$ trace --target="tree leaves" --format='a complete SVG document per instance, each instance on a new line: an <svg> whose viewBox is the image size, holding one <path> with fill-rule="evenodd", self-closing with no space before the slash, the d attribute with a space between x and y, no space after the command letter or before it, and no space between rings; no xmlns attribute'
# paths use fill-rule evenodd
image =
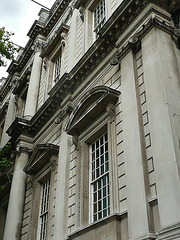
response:
<svg viewBox="0 0 180 240"><path fill-rule="evenodd" d="M12 166L13 162L11 161L9 161L9 156L11 152L11 143L9 142L3 147L4 148L0 150L0 170L2 171L11 166Z"/></svg>
<svg viewBox="0 0 180 240"><path fill-rule="evenodd" d="M7 32L3 26L1 29L0 27L0 67L2 66L6 66L6 62L5 59L11 60L14 59L14 56L17 51L18 50L10 39L11 36L15 34L13 33L8 31Z"/></svg>

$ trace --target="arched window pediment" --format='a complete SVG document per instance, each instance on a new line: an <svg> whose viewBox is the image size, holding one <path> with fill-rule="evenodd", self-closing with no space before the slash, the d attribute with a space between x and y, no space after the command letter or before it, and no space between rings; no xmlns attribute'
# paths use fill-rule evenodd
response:
<svg viewBox="0 0 180 240"><path fill-rule="evenodd" d="M71 114L68 122L66 128L66 132L71 135L79 135L86 128L104 113L106 112L106 109L109 104L115 104L117 101L120 94L120 92L114 89L104 86L98 86L94 88L93 88L84 95L77 106L76 106L74 110Z"/></svg>

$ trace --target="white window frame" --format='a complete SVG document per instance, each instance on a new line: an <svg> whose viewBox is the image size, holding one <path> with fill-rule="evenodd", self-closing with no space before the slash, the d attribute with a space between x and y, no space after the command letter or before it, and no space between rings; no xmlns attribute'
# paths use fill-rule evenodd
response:
<svg viewBox="0 0 180 240"><path fill-rule="evenodd" d="M110 196L109 175L109 154L108 137L108 133L106 132L101 136L97 138L95 142L90 145L90 178L89 183L90 181L91 207L91 222L95 222L106 217L110 215Z"/></svg>
<svg viewBox="0 0 180 240"><path fill-rule="evenodd" d="M60 54L55 61L54 64L53 76L53 80L56 84L58 78L59 78L61 74L61 70L62 58L61 54Z"/></svg>
<svg viewBox="0 0 180 240"><path fill-rule="evenodd" d="M96 34L96 36L101 28L102 28L106 21L107 17L107 11L106 0L100 0L96 6L93 11L93 27L94 31Z"/></svg>
<svg viewBox="0 0 180 240"><path fill-rule="evenodd" d="M40 240L48 240L48 216L49 212L50 194L50 188L51 184L50 182L50 178L47 179L47 180L42 183L41 184L41 194L40 201L39 214L38 229L38 233L37 239ZM42 236L43 232L45 232L44 237L43 234ZM43 194L46 193L48 194ZM45 230L44 228L45 226Z"/></svg>

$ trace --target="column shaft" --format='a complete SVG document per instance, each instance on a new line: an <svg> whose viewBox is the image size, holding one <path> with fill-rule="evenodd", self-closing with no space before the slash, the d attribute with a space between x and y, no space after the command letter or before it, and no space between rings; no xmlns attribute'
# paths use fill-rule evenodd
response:
<svg viewBox="0 0 180 240"><path fill-rule="evenodd" d="M40 51L36 51L35 53L34 60L31 73L28 90L26 101L24 114L25 118L30 119L36 112L38 96L39 87L41 71L42 59L39 55L40 55Z"/></svg>
<svg viewBox="0 0 180 240"><path fill-rule="evenodd" d="M28 154L24 152L21 152L16 158L12 182L10 194L8 207L6 221L5 227L4 236L3 240L19 240L20 238L22 220L24 203L25 188L26 182L26 175L23 169L28 160Z"/></svg>

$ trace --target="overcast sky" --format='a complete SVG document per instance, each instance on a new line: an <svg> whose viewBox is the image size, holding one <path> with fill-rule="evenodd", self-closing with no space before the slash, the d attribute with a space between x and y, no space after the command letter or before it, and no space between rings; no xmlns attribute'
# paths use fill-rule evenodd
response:
<svg viewBox="0 0 180 240"><path fill-rule="evenodd" d="M36 19L38 19L38 14L41 8L42 7L38 5L30 0L0 0L0 27L5 27L6 29L7 30L15 33L15 35L11 38L15 44L17 44L23 47L25 46L28 40L27 34L31 26ZM56 0L35 0L48 8L52 8L51 7L55 1ZM3 77L7 77L6 68L2 67L0 67L0 78Z"/></svg>

